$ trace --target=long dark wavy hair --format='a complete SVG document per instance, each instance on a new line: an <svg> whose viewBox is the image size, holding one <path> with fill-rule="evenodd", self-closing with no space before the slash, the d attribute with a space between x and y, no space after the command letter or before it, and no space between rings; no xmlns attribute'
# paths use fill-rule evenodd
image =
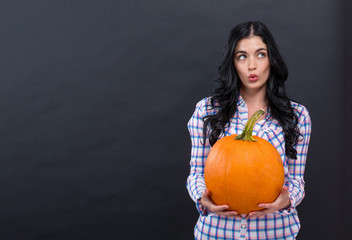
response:
<svg viewBox="0 0 352 240"><path fill-rule="evenodd" d="M218 76L215 80L221 85L214 89L210 102L208 106L212 109L217 109L216 114L203 117L204 123L203 131L204 135L204 143L208 136L211 145L215 144L222 133L225 133L225 128L237 110L237 103L240 92L240 84L241 82L234 65L234 50L239 40L253 36L259 36L267 46L267 50L270 63L270 73L267 82L266 95L268 99L268 107L272 117L279 122L283 129L285 141L285 148L286 156L292 159L296 159L297 152L295 148L300 134L297 125L298 119L287 95L284 83L287 79L288 75L288 71L285 63L280 54L274 39L266 25L258 21L250 21L239 24L232 29L224 51L224 55L218 70Z"/></svg>

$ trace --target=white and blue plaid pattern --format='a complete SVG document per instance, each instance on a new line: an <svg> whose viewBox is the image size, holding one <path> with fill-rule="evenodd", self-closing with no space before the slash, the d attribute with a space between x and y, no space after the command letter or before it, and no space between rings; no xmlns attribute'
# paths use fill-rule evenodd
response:
<svg viewBox="0 0 352 240"><path fill-rule="evenodd" d="M291 206L289 209L282 210L257 218L233 217L226 217L220 216L204 208L199 201L203 192L206 188L204 180L204 165L208 154L211 148L208 139L203 146L203 117L214 114L216 110L206 107L210 102L210 98L205 98L197 103L195 111L187 125L190 134L192 145L190 168L190 173L187 179L187 188L190 195L195 203L200 215L194 230L195 239L246 239L250 240L277 239L295 239L300 227L300 222L297 214L296 207L302 200L305 194L304 189L305 183L303 178L305 167L309 141L311 133L311 122L309 114L305 107L294 102L292 104L299 118L298 126L302 135L296 147L297 153L297 159L289 159L285 154L285 146L284 135L278 121L272 118L269 111L264 119L257 122L253 130L253 135L256 135L270 142L277 150L281 156L285 171L285 184L288 188L290 194ZM240 95L237 105L237 111L226 128L224 136L241 133L248 119L248 111L247 106Z"/></svg>

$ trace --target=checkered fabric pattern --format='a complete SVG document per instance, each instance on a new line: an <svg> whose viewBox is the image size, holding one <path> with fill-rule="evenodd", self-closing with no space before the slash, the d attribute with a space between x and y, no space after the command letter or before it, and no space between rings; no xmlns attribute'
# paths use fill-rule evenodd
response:
<svg viewBox="0 0 352 240"><path fill-rule="evenodd" d="M232 217L225 217L217 215L202 206L199 201L203 192L206 188L204 180L204 166L206 159L211 147L207 140L203 146L203 117L214 114L217 111L206 106L210 104L210 98L205 98L197 103L195 111L187 125L190 134L192 145L190 167L190 173L188 177L186 186L192 200L196 203L196 207L200 214L199 218L194 229L195 239L247 239L251 240L268 239L295 239L300 227L300 223L297 212L296 207L302 200L305 194L304 189L305 183L303 178L304 174L309 141L311 133L311 122L309 114L306 108L298 103L291 102L299 118L298 126L302 135L296 147L297 153L297 159L289 159L285 154L285 144L284 135L281 127L277 120L273 119L268 111L264 119L257 122L253 130L253 135L256 135L270 142L278 151L282 159L285 172L285 185L290 193L291 207L287 209L281 210L258 218ZM237 104L238 108L233 118L231 119L222 136L241 133L248 119L248 109L246 104L240 95Z"/></svg>

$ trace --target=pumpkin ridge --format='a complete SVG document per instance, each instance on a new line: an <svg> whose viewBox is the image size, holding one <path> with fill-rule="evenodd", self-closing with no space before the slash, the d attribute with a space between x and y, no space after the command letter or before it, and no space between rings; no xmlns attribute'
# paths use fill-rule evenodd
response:
<svg viewBox="0 0 352 240"><path fill-rule="evenodd" d="M228 175L229 175L228 171L229 167L228 169L229 162L231 161L231 158L227 160L225 166L226 164L225 173L225 191L228 192L228 187L229 189L228 182ZM228 201L228 196L226 193L225 198L225 202L228 206L229 199Z"/></svg>

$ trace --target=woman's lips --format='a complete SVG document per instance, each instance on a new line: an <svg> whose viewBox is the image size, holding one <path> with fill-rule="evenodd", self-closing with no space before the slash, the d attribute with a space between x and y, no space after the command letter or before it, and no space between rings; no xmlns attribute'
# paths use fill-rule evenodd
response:
<svg viewBox="0 0 352 240"><path fill-rule="evenodd" d="M249 78L250 81L257 81L258 80L258 76L254 74L250 74L248 78Z"/></svg>

